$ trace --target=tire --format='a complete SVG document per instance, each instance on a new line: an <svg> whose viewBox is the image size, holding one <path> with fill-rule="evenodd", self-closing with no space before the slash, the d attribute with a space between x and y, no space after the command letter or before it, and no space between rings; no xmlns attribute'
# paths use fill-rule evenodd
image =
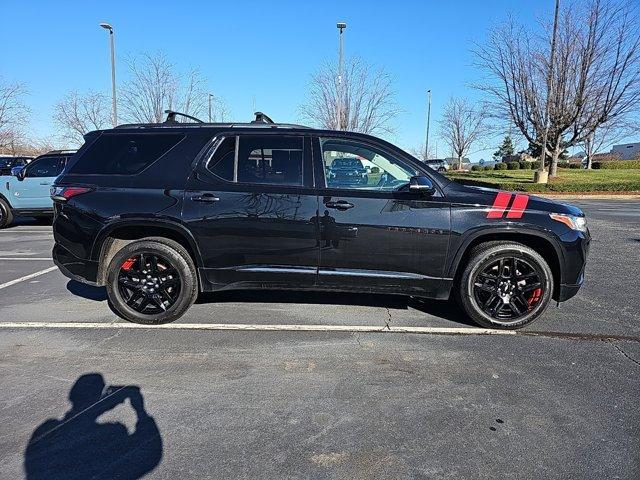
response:
<svg viewBox="0 0 640 480"><path fill-rule="evenodd" d="M482 327L502 329L517 329L529 324L542 315L548 306L553 293L554 283L552 271L543 257L530 247L514 242L487 242L473 248L468 261L459 277L457 299L461 307L470 318Z"/></svg>
<svg viewBox="0 0 640 480"><path fill-rule="evenodd" d="M175 241L158 237L150 237L129 243L116 253L110 262L107 271L107 293L110 306L114 312L122 318L131 322L154 325L172 322L182 316L196 300L198 293L197 272L193 261L186 249ZM155 258L155 270L153 258Z"/></svg>
<svg viewBox="0 0 640 480"><path fill-rule="evenodd" d="M8 203L4 199L0 198L0 228L4 228L10 226L13 221L14 217L10 207Z"/></svg>

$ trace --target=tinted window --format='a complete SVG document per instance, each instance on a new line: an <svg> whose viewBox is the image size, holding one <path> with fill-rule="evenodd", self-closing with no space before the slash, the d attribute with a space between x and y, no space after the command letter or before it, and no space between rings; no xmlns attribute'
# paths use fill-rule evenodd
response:
<svg viewBox="0 0 640 480"><path fill-rule="evenodd" d="M239 136L239 142L237 166L237 180L241 183L276 184L281 185L303 185L303 137L268 136Z"/></svg>
<svg viewBox="0 0 640 480"><path fill-rule="evenodd" d="M235 147L236 141L236 137L226 137L217 148L214 155L208 163L208 169L217 176L228 181L233 181L234 175Z"/></svg>
<svg viewBox="0 0 640 480"><path fill-rule="evenodd" d="M65 163L64 157L53 156L51 157L44 157L35 161L31 164L26 172L26 177L56 177L61 173Z"/></svg>
<svg viewBox="0 0 640 480"><path fill-rule="evenodd" d="M248 135L224 138L206 167L215 175L228 181L236 181L240 183L287 185L303 185L303 138L269 135ZM237 149L237 160L236 157L236 142L238 142Z"/></svg>
<svg viewBox="0 0 640 480"><path fill-rule="evenodd" d="M69 172L76 174L116 174L129 175L139 173L153 163L178 143L184 136L183 134L169 133L155 133L151 134L103 134L91 145L71 168Z"/></svg>

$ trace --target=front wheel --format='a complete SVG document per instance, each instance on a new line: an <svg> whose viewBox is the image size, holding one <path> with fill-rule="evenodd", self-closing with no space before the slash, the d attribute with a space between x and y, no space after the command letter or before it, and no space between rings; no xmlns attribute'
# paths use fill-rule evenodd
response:
<svg viewBox="0 0 640 480"><path fill-rule="evenodd" d="M0 228L4 228L9 226L13 221L13 215L10 207L8 203L4 199L0 198Z"/></svg>
<svg viewBox="0 0 640 480"><path fill-rule="evenodd" d="M108 266L107 277L107 292L110 305L116 314L131 322L147 324L159 324L171 322L181 317L194 302L198 293L197 275L193 261L184 247L173 240L161 238L147 238L127 244L115 255Z"/></svg>
<svg viewBox="0 0 640 480"><path fill-rule="evenodd" d="M510 329L520 328L532 322L544 313L552 297L554 283L552 271L543 257L534 250L522 244L505 242L491 242L474 248L460 278L458 293L458 300L464 310L475 322L484 327Z"/></svg>

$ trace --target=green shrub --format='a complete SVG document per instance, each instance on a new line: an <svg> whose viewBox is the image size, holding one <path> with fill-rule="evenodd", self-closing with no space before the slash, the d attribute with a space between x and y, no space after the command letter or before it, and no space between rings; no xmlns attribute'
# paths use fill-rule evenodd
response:
<svg viewBox="0 0 640 480"><path fill-rule="evenodd" d="M640 169L640 160L621 160L615 161L596 161L592 162L592 168L595 169Z"/></svg>
<svg viewBox="0 0 640 480"><path fill-rule="evenodd" d="M494 165L487 165L489 166L484 166L484 171L493 171L494 169Z"/></svg>
<svg viewBox="0 0 640 480"><path fill-rule="evenodd" d="M494 167L494 170L506 170L507 168L507 164L505 163L496 163Z"/></svg>
<svg viewBox="0 0 640 480"><path fill-rule="evenodd" d="M531 167L529 167L533 170L538 170L540 166L540 161L532 161L534 162L529 162L531 163Z"/></svg>
<svg viewBox="0 0 640 480"><path fill-rule="evenodd" d="M580 169L582 168L582 164L578 163L571 163L570 165L569 163L569 168L572 169Z"/></svg>
<svg viewBox="0 0 640 480"><path fill-rule="evenodd" d="M483 167L480 165L472 165L471 167L471 171L483 171Z"/></svg>
<svg viewBox="0 0 640 480"><path fill-rule="evenodd" d="M510 170L516 170L520 169L520 165L519 162L515 161L510 161L512 162L507 162L507 169Z"/></svg>
<svg viewBox="0 0 640 480"><path fill-rule="evenodd" d="M557 168L570 168L570 163L566 161L561 161L563 162L558 162L557 166L559 167Z"/></svg>

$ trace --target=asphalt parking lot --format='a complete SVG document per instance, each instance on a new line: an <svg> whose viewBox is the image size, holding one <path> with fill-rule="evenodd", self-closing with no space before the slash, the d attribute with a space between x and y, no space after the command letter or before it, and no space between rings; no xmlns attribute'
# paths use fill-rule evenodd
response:
<svg viewBox="0 0 640 480"><path fill-rule="evenodd" d="M77 478L139 478L225 478L499 478L640 478L640 412L640 302L638 298L640 263L640 200L585 200L572 202L586 210L593 238L585 285L575 298L549 310L541 320L517 334L486 335L467 323L457 309L446 303L426 303L392 296L261 292L235 292L203 296L181 320L164 328L139 328L116 317L108 307L104 290L70 281L55 269L49 257L52 244L51 227L28 220L0 233L0 478L57 478L56 462L76 462ZM114 387L101 397L102 381ZM56 428L38 428L52 418Z"/></svg>

